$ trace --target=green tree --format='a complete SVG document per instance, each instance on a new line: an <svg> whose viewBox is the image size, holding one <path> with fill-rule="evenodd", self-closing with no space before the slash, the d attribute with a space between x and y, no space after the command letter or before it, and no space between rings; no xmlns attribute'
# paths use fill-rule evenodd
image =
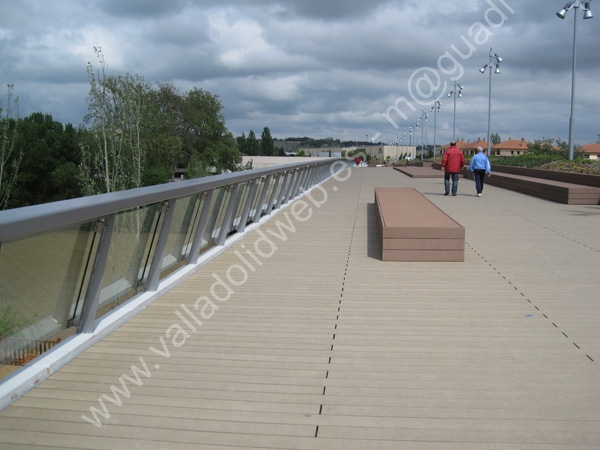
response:
<svg viewBox="0 0 600 450"><path fill-rule="evenodd" d="M261 139L260 144L261 150L261 154L267 156L271 156L276 154L274 144L274 142L268 127L264 127L263 131L261 134Z"/></svg>
<svg viewBox="0 0 600 450"><path fill-rule="evenodd" d="M15 99L14 104L16 111L16 119L13 115L13 108L12 98L14 86L10 83L8 86L6 111L2 116L3 111L0 103L0 147L0 210L6 208L17 180L22 159L22 152L16 146L19 125L18 110L18 97Z"/></svg>
<svg viewBox="0 0 600 450"><path fill-rule="evenodd" d="M495 145L500 143L501 141L501 136L497 133L493 133L490 135L490 139L491 143Z"/></svg>
<svg viewBox="0 0 600 450"><path fill-rule="evenodd" d="M260 143L259 143L253 130L250 130L247 138L246 139L246 144L247 154L249 155L256 156L261 154L260 151Z"/></svg>
<svg viewBox="0 0 600 450"><path fill-rule="evenodd" d="M173 156L172 161L177 160L177 166L191 168L199 164L203 165L203 170L194 172L203 174L218 173L230 167L234 167L237 162L238 154L235 140L231 134L226 128L224 118L221 113L222 105L217 97L203 90L194 88L187 93L182 93L170 83L159 85L159 89L153 96L154 110L159 117L163 117L164 131L161 136L172 136L179 140L176 152Z"/></svg>
<svg viewBox="0 0 600 450"><path fill-rule="evenodd" d="M247 143L247 139L244 132L242 135L237 137L236 138L236 142L240 153L248 154Z"/></svg>
<svg viewBox="0 0 600 450"><path fill-rule="evenodd" d="M124 76L109 76L101 48L94 46L94 51L100 63L100 68L96 71L90 62L87 69L90 82L90 91L88 97L88 113L84 119L89 124L94 144L82 145L82 163L84 187L87 194L94 194L102 192L109 192L141 186L144 161L144 153L141 140L141 129L144 116L145 103L150 87L140 76L128 74Z"/></svg>
<svg viewBox="0 0 600 450"><path fill-rule="evenodd" d="M78 146L78 135L72 125L68 124L64 128L61 122L54 121L50 115L37 112L21 120L19 135L17 141L17 147L23 156L18 180L14 194L10 202L10 207L17 207L38 204L81 196L78 168L80 161L80 154Z"/></svg>

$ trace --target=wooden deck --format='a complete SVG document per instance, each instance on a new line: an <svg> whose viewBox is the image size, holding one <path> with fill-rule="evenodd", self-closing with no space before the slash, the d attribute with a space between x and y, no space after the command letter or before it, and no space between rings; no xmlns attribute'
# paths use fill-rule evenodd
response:
<svg viewBox="0 0 600 450"><path fill-rule="evenodd" d="M313 200L286 210L46 380L0 412L0 448L151 449L207 449L216 450L281 449L365 450L409 449L480 450L531 449L600 449L600 276L600 207L557 204L486 184L482 198L476 198L473 181L460 179L458 197L443 196L443 179L410 178L390 168L354 168L346 181L329 180L324 186L327 197L316 191ZM374 187L414 187L466 229L465 261L452 263L382 262L373 199ZM95 426L81 417L94 421L90 408L102 409L99 397L107 407ZM132 365L144 372L135 379ZM119 396L120 407L109 401Z"/></svg>

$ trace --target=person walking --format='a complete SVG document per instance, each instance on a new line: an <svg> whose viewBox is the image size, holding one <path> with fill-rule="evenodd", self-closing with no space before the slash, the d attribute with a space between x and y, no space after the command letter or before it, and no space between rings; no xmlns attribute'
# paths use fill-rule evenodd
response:
<svg viewBox="0 0 600 450"><path fill-rule="evenodd" d="M456 197L459 178L459 174L465 163L464 153L456 146L456 142L452 141L450 146L443 155L442 164L442 169L445 173L444 174L445 196L449 195L450 191L450 177L452 177L452 195Z"/></svg>
<svg viewBox="0 0 600 450"><path fill-rule="evenodd" d="M477 195L479 197L481 197L484 184L485 175L491 176L491 168L489 160L487 156L485 155L484 150L481 146L479 146L476 153L471 160L469 167L469 171L473 172L474 176L475 183Z"/></svg>

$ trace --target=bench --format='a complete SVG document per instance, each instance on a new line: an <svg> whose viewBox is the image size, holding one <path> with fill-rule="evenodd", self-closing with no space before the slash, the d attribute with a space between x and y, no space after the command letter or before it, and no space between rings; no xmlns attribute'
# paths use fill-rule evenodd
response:
<svg viewBox="0 0 600 450"><path fill-rule="evenodd" d="M464 262L465 229L432 203L414 188L375 188L375 204L379 230L382 246L382 261L427 262Z"/></svg>
<svg viewBox="0 0 600 450"><path fill-rule="evenodd" d="M485 183L530 195L564 204L577 205L596 205L600 204L600 188L578 184L527 176L496 172L493 172L491 177L485 179ZM472 174L468 177L472 178Z"/></svg>
<svg viewBox="0 0 600 450"><path fill-rule="evenodd" d="M404 166L398 166L393 169L398 171L412 178L443 178L444 174L438 170L433 169L432 167Z"/></svg>

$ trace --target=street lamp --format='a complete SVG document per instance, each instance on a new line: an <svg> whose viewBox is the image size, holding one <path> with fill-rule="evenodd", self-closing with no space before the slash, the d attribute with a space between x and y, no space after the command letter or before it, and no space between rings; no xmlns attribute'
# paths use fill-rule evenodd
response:
<svg viewBox="0 0 600 450"><path fill-rule="evenodd" d="M493 73L500 74L500 63L503 59L493 52L493 50L491 46L489 55L490 59L489 63L483 66L479 71L483 74L487 68L489 71L489 94L488 117L488 129L487 134L488 156L491 156L491 142L490 138L491 116L492 74L492 68L494 67ZM494 60L496 61L494 65Z"/></svg>
<svg viewBox="0 0 600 450"><path fill-rule="evenodd" d="M456 99L458 94L458 98L462 98L462 91L463 87L455 81L454 82L454 90L451 91L448 95L448 97L454 96L454 111L453 132L453 141L456 141L455 135L456 125Z"/></svg>
<svg viewBox="0 0 600 450"><path fill-rule="evenodd" d="M419 117L419 122L420 120L422 125L421 129L422 133L421 148L421 161L423 161L424 138L424 127L425 123L428 119L428 117L427 113L423 110L422 109L422 114L420 118Z"/></svg>
<svg viewBox="0 0 600 450"><path fill-rule="evenodd" d="M430 108L430 112L434 110L434 128L433 149L433 158L437 157L436 156L436 128L437 116L437 112L441 111L441 102L437 100L436 100L434 104L435 105Z"/></svg>
<svg viewBox="0 0 600 450"><path fill-rule="evenodd" d="M569 127L569 159L573 161L573 145L574 123L574 108L576 63L576 49L577 27L577 14L575 11L574 16L573 45L572 60L572 77L571 100L571 109ZM573 8L577 8L582 7L584 12L583 19L591 19L593 16L590 7L590 1L584 2L578 0L567 3L563 9L555 15L561 19L564 19L567 12Z"/></svg>

